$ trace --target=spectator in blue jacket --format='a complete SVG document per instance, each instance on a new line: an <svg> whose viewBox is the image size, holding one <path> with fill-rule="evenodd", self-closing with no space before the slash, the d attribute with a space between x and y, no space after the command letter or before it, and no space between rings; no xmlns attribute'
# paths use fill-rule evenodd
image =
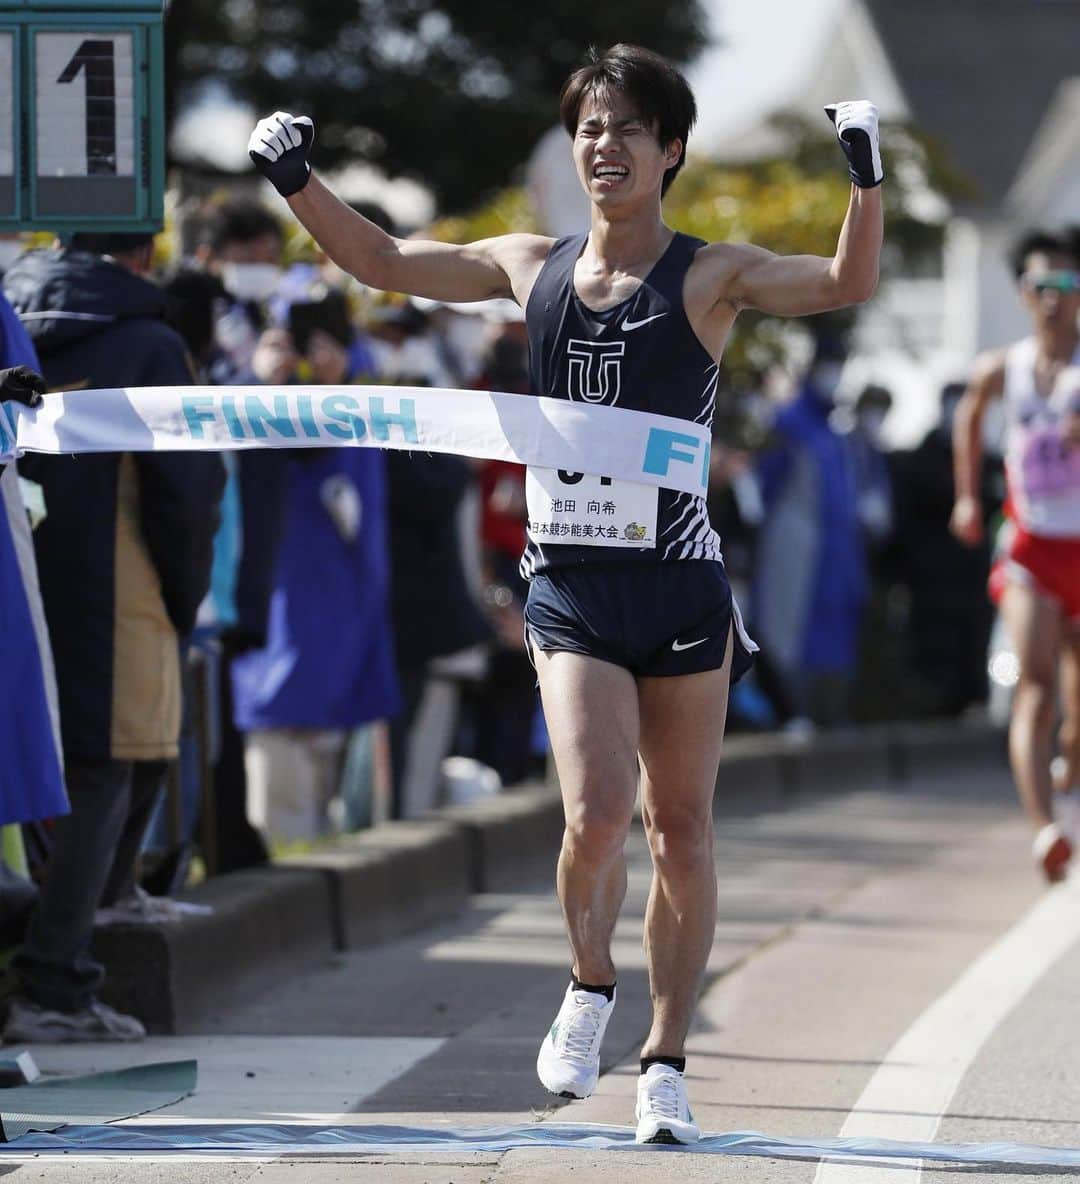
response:
<svg viewBox="0 0 1080 1184"><path fill-rule="evenodd" d="M756 632L783 677L800 716L826 726L848 720L847 692L856 669L862 615L869 588L854 478L843 439L829 423L846 352L846 345L839 337L823 335L817 341L813 362L794 401L781 410L773 423L774 446L763 454L758 471L767 512L759 536L754 598Z"/></svg>
<svg viewBox="0 0 1080 1184"><path fill-rule="evenodd" d="M298 449L288 454L284 525L273 558L273 584L264 645L238 657L232 666L236 724L248 735L250 813L269 833L285 838L310 837L328 828L326 808L336 792L349 731L393 715L399 704L390 613L390 579L385 458L379 449ZM342 385L370 377L356 372L350 348L356 336L343 295L323 287L310 300L293 304L287 333L317 384Z"/></svg>
<svg viewBox="0 0 1080 1184"><path fill-rule="evenodd" d="M217 454L144 453L25 457L22 470L43 487L48 516L35 533L35 547L57 674L63 747L72 814L56 823L51 861L26 944L15 961L18 991L9 1011L3 1038L8 1041L132 1040L146 1034L138 1019L117 1013L96 998L104 973L89 951L95 909L131 888L134 860L169 761L176 757L181 703L179 642L190 631L209 580L212 540L225 476ZM183 341L164 321L165 297L149 280L153 243L150 235L75 235L70 248L33 251L18 259L4 278L4 290L35 344L49 389L75 392L105 387L189 385L192 377Z"/></svg>

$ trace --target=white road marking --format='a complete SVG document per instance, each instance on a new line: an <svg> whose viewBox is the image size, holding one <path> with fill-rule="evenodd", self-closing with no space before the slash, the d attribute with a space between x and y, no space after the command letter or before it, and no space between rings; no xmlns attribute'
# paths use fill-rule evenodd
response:
<svg viewBox="0 0 1080 1184"><path fill-rule="evenodd" d="M1052 889L1006 934L975 961L953 985L917 1019L892 1048L869 1081L840 1131L840 1137L866 1139L869 1144L884 1139L923 1143L932 1142L953 1095L987 1039L1053 965L1080 937L1080 886L1072 880ZM921 1160L914 1159L907 1168L894 1158L889 1165L855 1167L824 1159L818 1166L815 1184L914 1184L922 1178ZM870 1144L866 1155L874 1156Z"/></svg>

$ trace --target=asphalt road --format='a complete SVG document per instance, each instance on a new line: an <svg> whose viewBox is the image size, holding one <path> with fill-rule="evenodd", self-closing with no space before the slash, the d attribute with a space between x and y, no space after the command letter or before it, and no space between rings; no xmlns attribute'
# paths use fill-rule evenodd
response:
<svg viewBox="0 0 1080 1184"><path fill-rule="evenodd" d="M688 1083L696 1118L709 1134L754 1131L775 1139L865 1138L867 1155L824 1162L820 1152L744 1155L538 1147L500 1152L379 1148L364 1153L200 1162L177 1154L90 1160L0 1155L0 1174L19 1184L38 1181L274 1182L399 1181L403 1184L560 1184L571 1176L594 1181L726 1181L889 1184L1040 1180L1080 1175L1080 1168L874 1160L878 1139L929 1141L940 1145L1017 1143L1080 1149L1080 885L1045 890L1029 862L1027 834L1004 770L924 778L897 790L861 783L855 769L841 792L796 797L782 810L729 805L716 818L720 914L709 977L688 1049ZM265 990L198 1032L127 1048L39 1048L34 1053L47 1071L77 1072L195 1054L200 1060L200 1088L192 1098L137 1123L195 1121L419 1126L444 1130L528 1124L542 1136L556 1123L632 1124L637 1049L647 1027L648 995L640 933L649 861L638 834L631 843L631 888L616 942L620 998L604 1047L605 1074L594 1098L567 1106L548 1097L535 1079L534 1056L567 982L567 952L550 882L516 894L478 897L458 921L381 947L342 955Z"/></svg>

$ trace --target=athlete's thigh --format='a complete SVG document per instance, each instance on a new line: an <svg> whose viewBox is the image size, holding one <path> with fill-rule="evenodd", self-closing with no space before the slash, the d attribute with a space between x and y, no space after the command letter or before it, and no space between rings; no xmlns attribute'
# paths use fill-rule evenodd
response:
<svg viewBox="0 0 1080 1184"><path fill-rule="evenodd" d="M668 677L640 678L638 687L641 718L641 736L639 747L642 769L642 803L647 816L656 814L658 805L681 806L699 813L709 811L715 788L726 719L733 641L730 632L724 663L721 668L694 674Z"/></svg>
<svg viewBox="0 0 1080 1184"><path fill-rule="evenodd" d="M1013 581L1007 585L1001 600L1001 611L1020 664L1022 678L1053 687L1057 676L1057 666L1063 638L1062 614L1059 604L1026 585Z"/></svg>
<svg viewBox="0 0 1080 1184"><path fill-rule="evenodd" d="M533 650L546 723L568 818L587 803L591 813L597 811L616 816L629 826L637 785L637 751L639 736L639 719L637 689L633 675L623 667L575 652Z"/></svg>

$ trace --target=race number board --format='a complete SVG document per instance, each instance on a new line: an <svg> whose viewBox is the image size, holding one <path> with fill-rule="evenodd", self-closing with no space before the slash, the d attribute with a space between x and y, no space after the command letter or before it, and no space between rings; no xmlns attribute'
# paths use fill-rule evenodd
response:
<svg viewBox="0 0 1080 1184"><path fill-rule="evenodd" d="M96 0L92 7L83 0L32 0L11 6L9 0L0 16L0 230L18 229L148 231L161 227L164 168L162 16L160 5L147 0Z"/></svg>

